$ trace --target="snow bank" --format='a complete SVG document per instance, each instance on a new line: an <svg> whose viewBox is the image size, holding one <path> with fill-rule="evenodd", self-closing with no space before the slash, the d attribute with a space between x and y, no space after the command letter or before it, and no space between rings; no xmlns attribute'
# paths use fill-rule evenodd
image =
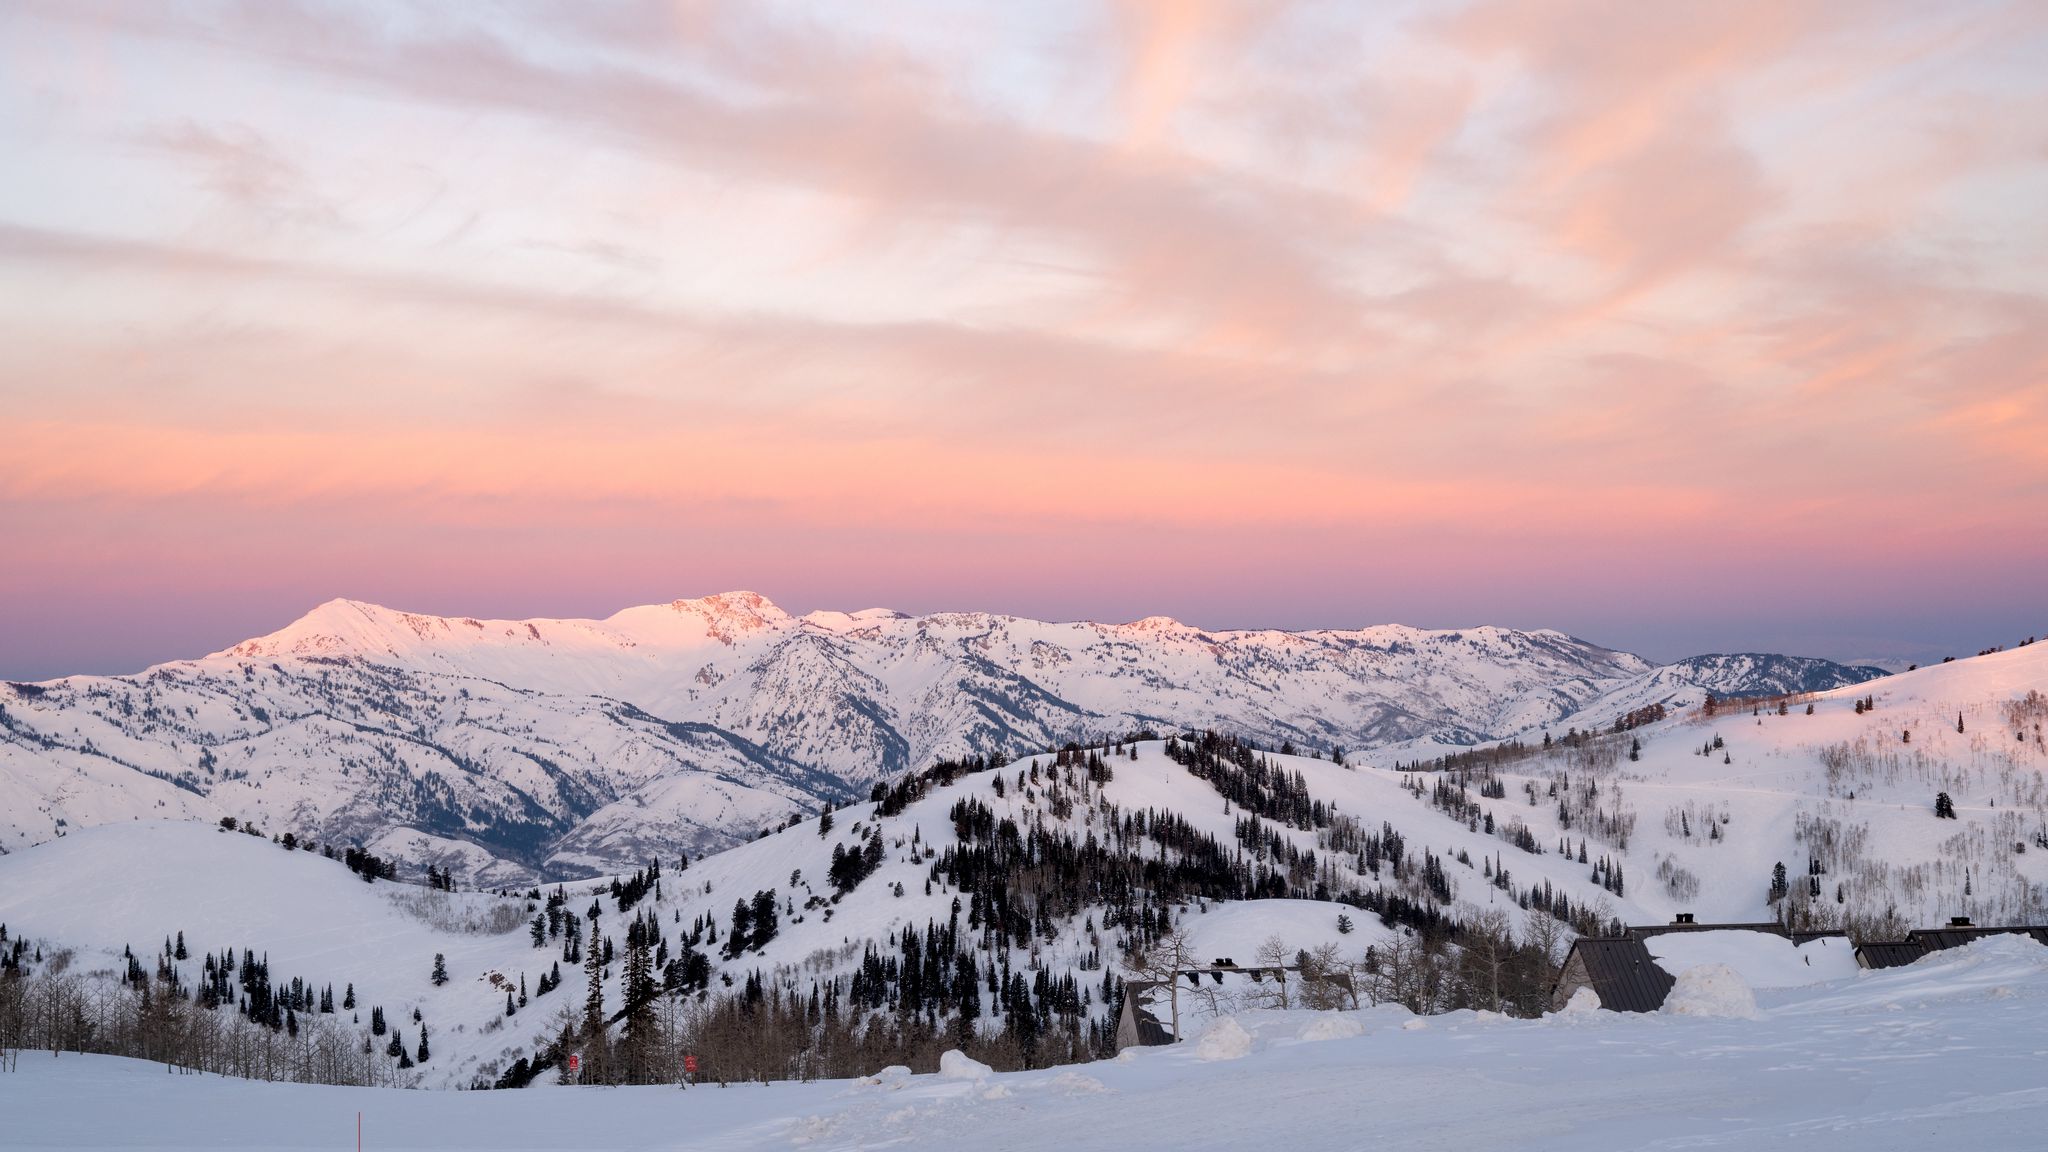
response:
<svg viewBox="0 0 2048 1152"><path fill-rule="evenodd" d="M1582 986L1576 989L1565 1005L1555 1015L1570 1018L1581 1018L1591 1016L1603 1008L1597 992L1588 986Z"/></svg>
<svg viewBox="0 0 2048 1152"><path fill-rule="evenodd" d="M1252 1037L1233 1016L1225 1016L1216 1020L1202 1035L1195 1045L1195 1057L1200 1060L1211 1061L1241 1059L1251 1054L1253 1045Z"/></svg>
<svg viewBox="0 0 2048 1152"><path fill-rule="evenodd" d="M944 1052L940 1059L938 1074L941 1078L960 1080L982 1080L993 1073L991 1066L975 1060L959 1050L955 1049Z"/></svg>
<svg viewBox="0 0 2048 1152"><path fill-rule="evenodd" d="M1303 1041L1323 1041L1350 1038L1365 1035L1366 1029L1362 1022L1352 1017L1333 1014L1324 1014L1306 1024L1300 1029L1297 1038Z"/></svg>
<svg viewBox="0 0 2048 1152"><path fill-rule="evenodd" d="M1662 1009L1667 1014L1722 1018L1753 1019L1759 1016L1753 990L1738 972L1727 964L1699 964L1681 972Z"/></svg>

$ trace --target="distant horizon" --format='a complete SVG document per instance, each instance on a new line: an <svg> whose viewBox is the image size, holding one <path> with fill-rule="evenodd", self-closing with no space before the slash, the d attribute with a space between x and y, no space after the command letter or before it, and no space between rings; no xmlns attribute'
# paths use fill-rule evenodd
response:
<svg viewBox="0 0 2048 1152"><path fill-rule="evenodd" d="M169 637L146 643L141 638L103 650L93 667L64 667L64 653L52 651L44 661L20 661L15 647L0 648L0 681L37 682L72 676L116 676L137 674L159 664L199 658L281 630L331 600L349 600L390 610L442 617L511 620L603 620L623 610L748 591L757 593L793 618L819 612L896 611L918 617L949 612L982 612L1043 621L1123 624L1161 615L1209 632L1353 630L1393 624L1433 631L1499 627L1525 632L1552 630L1612 650L1632 653L1659 665L1693 657L1718 654L1760 653L1826 659L1839 664L1877 666L1893 672L1951 657L1962 658L1994 646L2007 647L2043 631L2021 629L2005 638L1988 629L1984 639L1945 646L1937 642L1889 641L1875 637L1832 637L1784 633L1784 643L1734 643L1677 648L1634 645L1594 631L1529 620L1473 619L1451 622L1394 618L1308 621L1284 614L1283 621L1195 619L1174 611L1147 611L1134 614L1019 611L996 606L943 602L917 608L884 602L862 604L795 602L759 588L736 586L696 594L631 600L603 609L585 607L577 611L482 611L446 604L435 606L349 594L326 595L282 616L268 615L259 624L251 611L217 616L210 628L187 618L188 628L173 630L171 634L212 635L218 639L197 641L198 646L172 651ZM240 632L233 632L228 620L251 620Z"/></svg>

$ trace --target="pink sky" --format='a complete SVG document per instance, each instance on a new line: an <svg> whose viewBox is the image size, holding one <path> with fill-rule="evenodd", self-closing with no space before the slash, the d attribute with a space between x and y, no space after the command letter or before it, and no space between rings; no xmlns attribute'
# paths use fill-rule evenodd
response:
<svg viewBox="0 0 2048 1152"><path fill-rule="evenodd" d="M1662 658L1728 648L1925 659L2048 629L2048 8L2037 3L922 4L587 3L178 3L16 0L0 18L0 678L133 669L268 631L331 595L472 615L603 615L628 604L754 587L789 607L982 608L1064 618L1172 614L1209 627L1504 624L1555 627Z"/></svg>

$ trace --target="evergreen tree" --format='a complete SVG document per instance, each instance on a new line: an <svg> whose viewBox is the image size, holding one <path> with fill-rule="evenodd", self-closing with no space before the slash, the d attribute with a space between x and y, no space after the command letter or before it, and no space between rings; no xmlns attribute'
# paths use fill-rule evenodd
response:
<svg viewBox="0 0 2048 1152"><path fill-rule="evenodd" d="M1937 818L1956 819L1957 814L1951 798L1944 790L1937 793L1934 805L1934 812Z"/></svg>
<svg viewBox="0 0 2048 1152"><path fill-rule="evenodd" d="M596 922L594 918L590 924L593 935L592 945L587 951L585 970L587 989L583 1025L585 1078L593 1079L602 1061L602 1050L605 1040L606 1019L604 1007L602 951L596 940Z"/></svg>
<svg viewBox="0 0 2048 1152"><path fill-rule="evenodd" d="M750 945L754 949L764 948L778 933L778 910L775 890L763 890L754 895L751 908L752 935Z"/></svg>
<svg viewBox="0 0 2048 1152"><path fill-rule="evenodd" d="M352 982L347 984L343 1001L341 1005L343 1009L352 1010L356 1007L356 999Z"/></svg>
<svg viewBox="0 0 2048 1152"><path fill-rule="evenodd" d="M637 920L628 927L626 957L622 980L625 1049L622 1070L628 1079L643 1083L648 1077L655 1053L657 1025L655 1005L660 989L654 978L648 941L650 933Z"/></svg>
<svg viewBox="0 0 2048 1152"><path fill-rule="evenodd" d="M435 986L443 986L450 980L446 969L444 955L438 952L434 958L434 962L431 979Z"/></svg>
<svg viewBox="0 0 2048 1152"><path fill-rule="evenodd" d="M430 1056L427 1029L422 1024L417 1052L417 1061L421 1063L427 1062Z"/></svg>
<svg viewBox="0 0 2048 1152"><path fill-rule="evenodd" d="M750 947L752 911L748 902L744 900L736 900L733 910L730 930L724 949L724 955L729 959L738 957Z"/></svg>

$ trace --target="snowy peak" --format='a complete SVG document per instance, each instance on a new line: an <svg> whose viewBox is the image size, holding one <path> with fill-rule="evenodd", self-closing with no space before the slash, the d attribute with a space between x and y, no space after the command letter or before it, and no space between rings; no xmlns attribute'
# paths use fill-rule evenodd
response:
<svg viewBox="0 0 2048 1152"><path fill-rule="evenodd" d="M793 616L759 593L743 590L626 609L603 620L496 620L411 613L355 600L330 600L280 630L199 660L174 663L135 677L73 677L0 711L0 847L37 842L83 824L171 813L277 817L283 805L303 835L428 843L447 861L479 849L514 868L601 870L643 858L647 849L701 851L737 842L763 826L946 757L1024 755L1068 742L1142 731L1217 729L1274 746L1327 752L1471 745L1588 716L1601 726L1643 704L1854 685L1876 671L1760 654L1704 656L1664 667L1553 631L1384 625L1352 630L1207 630L1160 615L1125 623L1051 622L989 612L902 613L881 609Z"/></svg>
<svg viewBox="0 0 2048 1152"><path fill-rule="evenodd" d="M787 626L793 618L762 594L742 590L693 599L679 599L666 606L672 612L702 620L710 634L721 636L732 636Z"/></svg>
<svg viewBox="0 0 2048 1152"><path fill-rule="evenodd" d="M402 657L463 648L546 645L551 641L543 627L559 632L569 625L562 621L513 621L447 617L401 611L351 599L328 600L283 629L213 654L213 658L341 657L356 656L376 658Z"/></svg>

